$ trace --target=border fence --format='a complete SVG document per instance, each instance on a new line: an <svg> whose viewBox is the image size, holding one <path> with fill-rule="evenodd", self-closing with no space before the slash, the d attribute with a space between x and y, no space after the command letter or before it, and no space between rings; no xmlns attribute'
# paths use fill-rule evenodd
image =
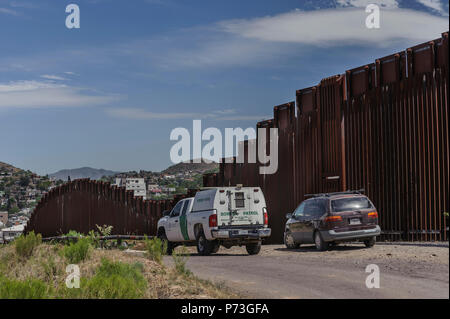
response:
<svg viewBox="0 0 450 319"><path fill-rule="evenodd" d="M448 217L443 213L449 211L449 167L448 76L449 66L448 31L440 38L379 59L374 62L322 80L318 85L296 91L296 101L274 107L274 118L257 123L257 128L279 128L278 153L278 171L272 175L259 175L259 163L236 163L236 157L232 163L220 163L220 173L204 175L204 186L227 186L239 184L246 186L261 186L266 198L272 235L269 242L282 243L286 212L292 212L303 199L305 194L339 191L364 188L378 210L383 239L417 241L448 240ZM243 150L247 152L249 141L245 141ZM269 153L268 130L267 135L267 153Z"/></svg>
<svg viewBox="0 0 450 319"><path fill-rule="evenodd" d="M156 235L158 219L162 217L163 211L172 208L174 204L183 198L193 196L197 190L189 190L186 195L179 195L170 200L144 200L140 197L134 197L133 191L128 191L123 187L113 186L109 183L85 179L78 179L64 184L49 191L36 206L25 229L25 232L33 231L42 234L43 238L59 236L68 233L71 229L86 234L91 230L97 230L96 226L109 225L113 226L111 235Z"/></svg>
<svg viewBox="0 0 450 319"><path fill-rule="evenodd" d="M378 209L383 238L391 240L426 241L448 240L448 219L443 212L449 212L449 163L448 78L449 64L448 31L440 38L379 59L374 62L322 80L318 85L296 91L296 101L274 107L274 118L256 124L257 128L279 128L278 171L271 175L259 175L259 163L237 163L235 157L231 163L220 163L220 172L203 176L203 186L227 186L239 184L246 186L260 186L265 194L272 233L268 243L282 243L285 214L294 210L307 194L364 188ZM113 225L112 235L156 235L157 220L180 199L195 194L195 189L169 200L143 200L124 188L86 179L79 179L54 188L43 197L32 213L24 232L33 230L45 237L61 236L72 230L85 233L96 229L95 225ZM269 153L269 130L266 130L266 153ZM244 141L244 154L254 141Z"/></svg>

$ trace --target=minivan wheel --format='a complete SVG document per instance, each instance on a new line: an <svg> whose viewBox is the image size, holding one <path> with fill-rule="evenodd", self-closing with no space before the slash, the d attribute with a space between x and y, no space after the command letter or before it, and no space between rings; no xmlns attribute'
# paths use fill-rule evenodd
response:
<svg viewBox="0 0 450 319"><path fill-rule="evenodd" d="M204 234L203 230L199 232L199 233L197 236L197 248L198 254L204 256L209 255L212 253L213 249L213 244L212 242L207 240Z"/></svg>
<svg viewBox="0 0 450 319"><path fill-rule="evenodd" d="M374 237L373 237L369 239L364 241L365 246L368 248L370 248L374 246L376 242L376 238Z"/></svg>
<svg viewBox="0 0 450 319"><path fill-rule="evenodd" d="M289 231L285 233L284 238L284 242L285 246L289 249L296 249L300 247L300 244L295 242L293 237L290 231Z"/></svg>
<svg viewBox="0 0 450 319"><path fill-rule="evenodd" d="M317 250L322 251L324 251L328 249L329 248L329 244L323 240L322 236L321 236L319 231L316 231L314 234L314 239L315 245Z"/></svg>
<svg viewBox="0 0 450 319"><path fill-rule="evenodd" d="M249 255L256 255L260 252L261 246L261 241L259 241L256 243L246 244L246 249Z"/></svg>

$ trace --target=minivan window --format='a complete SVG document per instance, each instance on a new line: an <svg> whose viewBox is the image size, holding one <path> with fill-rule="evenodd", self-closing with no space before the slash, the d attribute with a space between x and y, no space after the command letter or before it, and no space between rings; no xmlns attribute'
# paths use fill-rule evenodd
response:
<svg viewBox="0 0 450 319"><path fill-rule="evenodd" d="M296 209L293 214L293 215L298 217L303 216L304 212L305 202L304 202L300 204Z"/></svg>
<svg viewBox="0 0 450 319"><path fill-rule="evenodd" d="M318 218L325 214L326 212L326 207L323 200L318 200L314 199L316 200L311 200L306 203L305 210L305 216L310 217Z"/></svg>
<svg viewBox="0 0 450 319"><path fill-rule="evenodd" d="M354 211L354 210L369 209L373 208L372 204L367 197L353 197L349 198L345 198L333 200L331 202L331 207L333 212Z"/></svg>

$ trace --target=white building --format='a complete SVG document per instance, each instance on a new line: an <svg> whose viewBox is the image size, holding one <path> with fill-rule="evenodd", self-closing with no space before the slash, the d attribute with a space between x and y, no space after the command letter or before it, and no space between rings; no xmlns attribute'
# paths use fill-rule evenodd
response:
<svg viewBox="0 0 450 319"><path fill-rule="evenodd" d="M115 180L115 184L112 184L119 187L122 187L126 185L123 184L123 180L125 179L120 178L116 178Z"/></svg>
<svg viewBox="0 0 450 319"><path fill-rule="evenodd" d="M133 190L134 194L134 196L138 196L143 197L144 201L146 198L146 191L147 193L145 179L143 178L116 178L115 181L114 186L123 187L125 187L127 191L128 190Z"/></svg>
<svg viewBox="0 0 450 319"><path fill-rule="evenodd" d="M2 241L5 242L11 241L18 237L23 233L25 225L17 225L7 228L3 228L2 231Z"/></svg>
<svg viewBox="0 0 450 319"><path fill-rule="evenodd" d="M125 184L126 190L133 190L134 192L134 196L138 196L143 197L144 201L146 198L146 186L144 178L126 178L126 182Z"/></svg>

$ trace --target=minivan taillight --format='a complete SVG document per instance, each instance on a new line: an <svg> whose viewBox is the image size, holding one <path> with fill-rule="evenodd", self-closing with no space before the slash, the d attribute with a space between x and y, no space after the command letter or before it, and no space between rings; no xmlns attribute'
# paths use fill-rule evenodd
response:
<svg viewBox="0 0 450 319"><path fill-rule="evenodd" d="M268 224L268 216L267 209L265 208L263 208L264 224L265 225L267 226Z"/></svg>
<svg viewBox="0 0 450 319"><path fill-rule="evenodd" d="M217 215L215 214L213 214L209 216L209 226L210 228L215 227L217 227Z"/></svg>
<svg viewBox="0 0 450 319"><path fill-rule="evenodd" d="M378 218L378 214L377 211L372 211L374 212L369 212L368 215L369 218Z"/></svg>
<svg viewBox="0 0 450 319"><path fill-rule="evenodd" d="M334 216L329 216L325 218L325 222L335 222L342 221L342 216L336 215Z"/></svg>

